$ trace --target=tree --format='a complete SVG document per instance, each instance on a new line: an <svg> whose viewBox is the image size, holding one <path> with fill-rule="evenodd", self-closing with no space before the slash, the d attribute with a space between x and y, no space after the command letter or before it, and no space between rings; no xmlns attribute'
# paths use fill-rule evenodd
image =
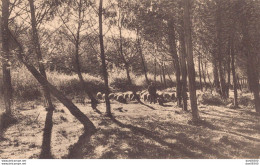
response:
<svg viewBox="0 0 260 165"><path fill-rule="evenodd" d="M184 0L184 30L187 56L187 66L188 70L189 86L190 100L192 113L193 121L197 121L199 120L199 116L198 111L196 94L195 79L195 71L193 58L193 54L192 37L191 32L192 34L191 26L192 28L190 15L191 1L189 0Z"/></svg>
<svg viewBox="0 0 260 165"><path fill-rule="evenodd" d="M251 4L247 4L245 0L238 0L239 20L241 26L242 36L243 34L242 42L243 48L243 52L247 59L247 74L249 85L250 88L254 95L255 109L257 113L260 113L260 106L259 87L259 75L257 69L258 64L258 60L259 60L257 56L253 50L252 43L252 38L250 37L249 28L249 19L251 14L250 5Z"/></svg>
<svg viewBox="0 0 260 165"><path fill-rule="evenodd" d="M85 32L87 31L85 30L90 28L83 29L84 23L85 25L87 21L84 20L84 17L86 17L86 8L90 6L89 5L88 2L80 0L76 0L74 1L70 1L68 5L72 5L70 3L74 4L73 5L73 9L72 13L74 12L76 13L75 18L76 19L75 23L78 27L74 28L75 26L70 27L65 21L62 17L62 15L59 15L65 28L69 31L69 34L66 33L66 31L62 32L69 40L74 46L75 51L74 49L73 55L74 53L75 62L74 64L76 72L80 81L80 85L83 93L86 92L91 101L91 105L93 109L96 109L98 102L94 96L93 95L90 88L88 87L88 83L86 82L85 81L82 75L82 68L80 62L80 55L81 55L80 51L80 47L83 40L83 38L81 35L81 31ZM70 13L69 11L67 16L68 20L73 22L75 22L70 19L69 20L71 12ZM82 94L81 98L81 102L84 103L84 97ZM74 32L72 31L77 30ZM66 9L65 12L67 11Z"/></svg>
<svg viewBox="0 0 260 165"><path fill-rule="evenodd" d="M2 65L3 79L4 101L5 107L5 111L7 115L11 115L12 94L11 73L10 72L11 64L10 60L9 39L8 31L9 25L8 21L9 15L9 4L10 4L9 0L2 0L2 19L1 23L2 35Z"/></svg>
<svg viewBox="0 0 260 165"><path fill-rule="evenodd" d="M106 60L104 49L103 32L102 18L103 14L103 0L100 0L99 3L99 10L98 14L99 20L99 31L100 49L100 54L102 62L102 71L105 84L105 96L106 108L106 112L107 116L111 117L112 116L111 112L110 101L108 95L109 97L109 91L108 76Z"/></svg>
<svg viewBox="0 0 260 165"><path fill-rule="evenodd" d="M31 19L32 35L35 52L37 56L37 59L40 73L47 79L47 78L44 65L43 63L43 59L42 55L41 48L39 40L37 26L35 14L35 9L33 0L29 0L30 10L31 15ZM43 86L43 90L45 99L47 104L47 109L51 111L55 110L54 109L54 107L52 103L50 93L48 89Z"/></svg>

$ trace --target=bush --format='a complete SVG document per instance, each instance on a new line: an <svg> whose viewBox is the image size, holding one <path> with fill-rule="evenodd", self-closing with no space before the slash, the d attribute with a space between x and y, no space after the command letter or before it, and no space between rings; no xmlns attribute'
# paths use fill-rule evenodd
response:
<svg viewBox="0 0 260 165"><path fill-rule="evenodd" d="M217 105L217 106L221 105L225 105L225 103L222 99L220 95L214 95L210 93L206 93L202 94L200 97L199 95L199 99L198 99L200 103L208 105Z"/></svg>
<svg viewBox="0 0 260 165"><path fill-rule="evenodd" d="M238 104L244 106L249 106L253 107L254 106L254 102L252 98L253 97L247 96L242 96L238 98Z"/></svg>

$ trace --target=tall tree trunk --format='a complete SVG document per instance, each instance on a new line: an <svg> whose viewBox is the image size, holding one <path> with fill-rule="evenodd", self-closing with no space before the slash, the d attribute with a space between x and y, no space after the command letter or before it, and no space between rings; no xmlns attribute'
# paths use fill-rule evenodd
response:
<svg viewBox="0 0 260 165"><path fill-rule="evenodd" d="M121 25L118 25L119 29L120 44L119 47L120 51L119 54L120 54L125 66L126 73L128 82L128 84L133 93L134 96L140 104L141 101L138 95L137 95L135 87L133 85L130 74L129 67L129 63L127 62L123 52L122 33L122 26L121 28L122 23L121 21ZM120 21L120 18L119 19Z"/></svg>
<svg viewBox="0 0 260 165"><path fill-rule="evenodd" d="M102 17L103 13L102 14L103 4L103 0L100 0L99 5L99 15L98 13L99 19L99 32L100 46L101 54L102 66L103 76L105 83L105 96L106 108L106 112L107 116L111 117L112 116L111 112L110 101L108 95L109 95L109 91L108 76L107 68L106 64L106 60L104 50L103 33Z"/></svg>
<svg viewBox="0 0 260 165"><path fill-rule="evenodd" d="M231 66L230 68L231 62L231 57L230 59L231 54L228 54L227 65L227 74L228 78L226 86L226 95L228 99L229 97L229 92L231 77Z"/></svg>
<svg viewBox="0 0 260 165"><path fill-rule="evenodd" d="M219 76L218 71L217 60L215 52L213 54L213 62L212 60L213 68L213 74L214 82L213 83L216 90L220 95L222 95L221 92L220 87Z"/></svg>
<svg viewBox="0 0 260 165"><path fill-rule="evenodd" d="M10 69L11 65L10 61L9 42L8 28L9 8L9 4L10 4L9 0L2 0L2 22L1 26L2 30L2 63L3 81L3 88L4 98L5 110L6 114L11 115L12 93L12 91L11 76Z"/></svg>
<svg viewBox="0 0 260 165"><path fill-rule="evenodd" d="M198 57L198 62L199 76L200 86L200 90L203 91L202 82L201 69L201 56L199 52Z"/></svg>
<svg viewBox="0 0 260 165"><path fill-rule="evenodd" d="M171 56L173 60L176 76L176 87L177 99L177 103L180 108L181 104L181 100L182 102L181 95L181 88L180 73L180 69L179 58L177 52L176 43L175 39L176 40L174 24L173 20L168 20L168 37L170 50Z"/></svg>
<svg viewBox="0 0 260 165"><path fill-rule="evenodd" d="M141 37L140 39L137 35L137 43L140 56L141 57L141 61L143 68L144 73L147 85L148 84L150 84L147 74L147 69L145 64L145 60L143 54L141 43ZM138 36L138 33L137 34Z"/></svg>
<svg viewBox="0 0 260 165"><path fill-rule="evenodd" d="M183 26L183 19L182 22L182 28L179 34L180 38L180 60L181 68L182 80L181 78L182 84L182 95L183 107L182 107L184 111L188 111L187 100L187 70L186 57L186 53L185 42Z"/></svg>
<svg viewBox="0 0 260 165"><path fill-rule="evenodd" d="M88 87L82 75L81 70L80 62L79 57L80 59L79 55L80 37L80 32L82 24L82 5L82 0L80 0L79 3L79 7L78 18L79 18L77 31L76 35L75 46L75 66L77 74L79 78L82 91L81 96L81 102L84 103L84 92L86 92L91 101L91 105L93 109L96 109L98 102L91 92L91 91Z"/></svg>
<svg viewBox="0 0 260 165"><path fill-rule="evenodd" d="M44 65L43 63L43 59L42 55L41 48L39 40L37 27L36 20L34 4L34 2L33 0L29 0L31 13L31 21L33 41L34 46L36 55L37 55L39 68L40 73L47 79L47 78ZM52 103L51 98L50 92L47 88L43 86L42 89L43 87L44 96L47 104L48 110L54 110L54 107Z"/></svg>
<svg viewBox="0 0 260 165"><path fill-rule="evenodd" d="M205 88L207 91L207 84L206 80L205 71L203 64L203 62L201 59L201 67L202 75L204 83Z"/></svg>
<svg viewBox="0 0 260 165"><path fill-rule="evenodd" d="M222 37L222 26L221 9L221 4L219 0L216 0L217 7L216 14L216 23L217 39L217 47L218 65L219 74L221 89L221 95L223 98L227 98L226 93L226 85L224 77L223 65L222 48L223 50Z"/></svg>
<svg viewBox="0 0 260 165"><path fill-rule="evenodd" d="M157 71L156 68L156 58L154 58L154 82L156 82Z"/></svg>
<svg viewBox="0 0 260 165"><path fill-rule="evenodd" d="M45 77L38 72L36 68L25 61L23 55L24 53L23 48L19 41L13 36L11 32L9 32L15 42L19 48L19 52L17 55L18 58L20 62L24 64L25 66L31 73L39 83L43 86L47 87L53 96L57 98L71 113L71 114L83 124L85 129L89 134L92 134L97 131L94 125L89 119L89 118L82 113L72 102L71 100L70 100L61 92L55 87L51 84L48 81Z"/></svg>
<svg viewBox="0 0 260 165"><path fill-rule="evenodd" d="M235 69L235 60L234 45L234 40L233 35L230 42L230 47L231 63L232 75L233 79L233 83L234 97L234 108L238 108L238 101L237 86L236 72Z"/></svg>
<svg viewBox="0 0 260 165"><path fill-rule="evenodd" d="M243 38L242 37L243 52L247 58L247 74L249 86L254 95L255 109L257 113L260 113L260 106L259 87L259 75L257 70L258 66L257 67L258 62L257 55L252 52L251 49L252 49L251 44L251 40L249 34L249 25L248 21L249 17L247 16L251 15L247 12L251 12L246 8L247 5L245 0L240 0L238 1L240 6L239 6L241 10L240 15L240 20Z"/></svg>
<svg viewBox="0 0 260 165"><path fill-rule="evenodd" d="M162 66L162 72L163 76L164 88L166 89L167 84L166 83L165 69L165 65L163 61Z"/></svg>
<svg viewBox="0 0 260 165"><path fill-rule="evenodd" d="M188 70L189 86L190 100L192 112L192 118L195 122L199 120L199 115L198 111L196 94L195 77L195 71L193 57L193 51L192 38L192 34L191 36L192 31L191 26L192 28L190 14L191 4L191 0L184 0L184 24L185 30L184 28L185 34L185 40L187 55L187 66Z"/></svg>

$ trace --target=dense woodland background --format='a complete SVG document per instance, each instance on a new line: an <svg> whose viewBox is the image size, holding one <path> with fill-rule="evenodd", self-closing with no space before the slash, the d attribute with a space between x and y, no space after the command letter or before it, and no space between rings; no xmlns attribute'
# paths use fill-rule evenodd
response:
<svg viewBox="0 0 260 165"><path fill-rule="evenodd" d="M1 0L1 71L0 75L1 121L1 137L9 125L17 120L17 111L21 104L44 106L47 112L45 122L40 158L51 158L51 136L53 124L53 114L57 108L58 102L62 103L79 122L84 125L85 137L90 138L97 130L95 121L83 112L81 106L90 104L92 109L101 114L100 105L104 108L105 116L116 122L113 113L113 104L132 103L154 108L149 105L147 87L154 81L158 90L158 96L163 99L164 106L173 104L187 114L191 114L189 123L198 126L207 125L206 118L201 117L199 105L201 104L227 107L233 109L239 109L243 107L247 110L255 109L251 114L258 123L259 121L260 106L259 87L260 30L260 0L254 0L124 0L11 0ZM256 126L256 130L260 127Z"/></svg>

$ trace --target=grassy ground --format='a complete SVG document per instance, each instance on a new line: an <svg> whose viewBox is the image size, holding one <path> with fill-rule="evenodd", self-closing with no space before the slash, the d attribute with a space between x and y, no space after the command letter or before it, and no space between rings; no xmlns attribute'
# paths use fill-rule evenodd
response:
<svg viewBox="0 0 260 165"><path fill-rule="evenodd" d="M138 104L134 102L127 104L121 104L116 102L112 102L112 111L115 118L112 120L104 116L105 110L105 103L100 104L98 108L103 114L98 114L91 109L90 105L76 104L94 123L98 129L97 133L89 138L83 132L83 127L69 112L62 104L56 103L56 109L53 117L54 123L52 138L52 153L55 158L153 158L248 158L260 158L260 117L255 114L253 110L249 108L231 109L221 106L213 106L199 105L200 114L201 118L206 120L203 125L197 126L190 124L191 115L178 108L175 103L168 103L164 107L154 104L147 106ZM0 140L0 159L10 158L14 159L27 158L38 158L40 151L46 110L36 102L31 102L18 105L15 108L18 113L19 122L7 129L3 135L4 139Z"/></svg>

